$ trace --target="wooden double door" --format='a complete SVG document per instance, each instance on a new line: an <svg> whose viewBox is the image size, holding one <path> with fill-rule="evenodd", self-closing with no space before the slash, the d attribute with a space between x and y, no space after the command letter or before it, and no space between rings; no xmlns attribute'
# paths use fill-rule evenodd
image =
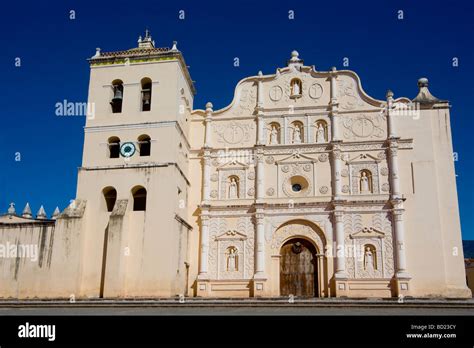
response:
<svg viewBox="0 0 474 348"><path fill-rule="evenodd" d="M313 245L305 239L291 239L282 246L280 254L280 296L287 296L292 295L302 297L314 297L318 296L317 253Z"/></svg>

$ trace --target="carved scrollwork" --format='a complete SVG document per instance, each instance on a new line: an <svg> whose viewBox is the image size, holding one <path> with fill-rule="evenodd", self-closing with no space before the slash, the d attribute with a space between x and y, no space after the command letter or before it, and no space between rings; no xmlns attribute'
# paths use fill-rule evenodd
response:
<svg viewBox="0 0 474 348"><path fill-rule="evenodd" d="M267 156L265 162L268 164L273 164L275 161L274 157L272 156Z"/></svg>
<svg viewBox="0 0 474 348"><path fill-rule="evenodd" d="M343 121L343 135L345 139L350 139L352 140L360 138L368 139L375 138L383 138L385 134L384 125L385 123L380 115L360 115L358 116L347 116Z"/></svg>
<svg viewBox="0 0 474 348"><path fill-rule="evenodd" d="M216 124L214 121L213 128L215 133L217 137L217 142L222 144L233 145L243 145L244 143L249 141L251 137L254 132L255 125L252 123L239 122L235 121L231 121L224 124Z"/></svg>
<svg viewBox="0 0 474 348"><path fill-rule="evenodd" d="M244 86L240 91L240 97L238 102L234 109L234 114L239 115L246 114L251 115L256 105L257 93L257 89L253 86Z"/></svg>

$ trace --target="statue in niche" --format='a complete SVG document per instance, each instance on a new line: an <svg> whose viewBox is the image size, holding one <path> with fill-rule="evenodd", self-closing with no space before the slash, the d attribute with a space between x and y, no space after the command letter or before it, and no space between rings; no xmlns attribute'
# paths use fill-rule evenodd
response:
<svg viewBox="0 0 474 348"><path fill-rule="evenodd" d="M301 89L300 82L297 80L293 80L292 82L291 91L291 95L293 96L297 96L301 94Z"/></svg>
<svg viewBox="0 0 474 348"><path fill-rule="evenodd" d="M233 247L232 246L229 250L227 258L227 271L231 271L230 272L234 271L238 271L238 260L237 249Z"/></svg>
<svg viewBox="0 0 474 348"><path fill-rule="evenodd" d="M365 171L364 170L361 174L360 183L360 189L361 193L369 193L371 192L370 189L369 179Z"/></svg>
<svg viewBox="0 0 474 348"><path fill-rule="evenodd" d="M325 128L322 124L318 124L317 126L316 133L316 143L322 143L326 142L325 135Z"/></svg>
<svg viewBox="0 0 474 348"><path fill-rule="evenodd" d="M374 264L374 256L372 252L370 247L367 246L365 250L364 257L364 269L369 272L373 272L376 268Z"/></svg>
<svg viewBox="0 0 474 348"><path fill-rule="evenodd" d="M301 139L301 130L299 126L297 125L296 124L293 134L293 143L296 144L300 144L302 142Z"/></svg>
<svg viewBox="0 0 474 348"><path fill-rule="evenodd" d="M278 131L275 125L272 125L272 128L270 134L270 143L271 145L275 145L278 144Z"/></svg>
<svg viewBox="0 0 474 348"><path fill-rule="evenodd" d="M228 197L229 199L233 199L238 198L238 185L235 177L233 177L230 179Z"/></svg>

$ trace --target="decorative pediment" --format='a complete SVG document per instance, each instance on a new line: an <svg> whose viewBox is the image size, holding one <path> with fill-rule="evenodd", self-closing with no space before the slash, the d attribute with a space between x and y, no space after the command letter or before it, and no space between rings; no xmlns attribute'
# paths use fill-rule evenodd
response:
<svg viewBox="0 0 474 348"><path fill-rule="evenodd" d="M242 170L248 169L249 166L246 164L236 160L231 160L218 167L217 170L225 170L244 169Z"/></svg>
<svg viewBox="0 0 474 348"><path fill-rule="evenodd" d="M346 164L361 163L371 163L376 162L378 163L382 160L369 154L361 154L349 159L346 160Z"/></svg>
<svg viewBox="0 0 474 348"><path fill-rule="evenodd" d="M228 231L218 236L216 236L215 240L218 241L241 240L242 241L247 239L247 237L246 235L235 230L228 230Z"/></svg>
<svg viewBox="0 0 474 348"><path fill-rule="evenodd" d="M316 162L317 160L301 153L297 150L295 150L291 155L275 162L277 164L287 164L300 163L304 163L308 161L312 162Z"/></svg>
<svg viewBox="0 0 474 348"><path fill-rule="evenodd" d="M359 231L352 234L350 236L351 239L364 238L383 238L385 237L385 233L372 227L364 227Z"/></svg>

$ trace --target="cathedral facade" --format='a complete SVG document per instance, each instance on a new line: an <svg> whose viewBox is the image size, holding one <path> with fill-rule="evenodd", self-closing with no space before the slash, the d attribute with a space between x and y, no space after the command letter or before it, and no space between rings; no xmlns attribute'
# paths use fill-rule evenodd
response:
<svg viewBox="0 0 474 348"><path fill-rule="evenodd" d="M390 90L383 101L366 95L356 72L333 68L326 72L305 64L295 50L285 66L270 74L257 73L238 82L231 105L217 111L209 101L203 109L193 109L195 89L185 62L175 42L172 48L157 48L148 33L138 41L138 47L126 51L98 52L90 59L89 103L95 105L95 115L86 119L83 159L79 172L76 198L66 209L50 218L41 210L34 219L29 206L17 213L12 203L8 213L0 217L0 243L17 246L32 245L39 249L36 261L21 256L0 258L0 297L5 298L102 298L195 296L208 297L274 297L281 296L312 297L471 297L466 285L451 138L449 103L431 95L426 78L418 80L418 94L414 99L396 98Z"/></svg>

